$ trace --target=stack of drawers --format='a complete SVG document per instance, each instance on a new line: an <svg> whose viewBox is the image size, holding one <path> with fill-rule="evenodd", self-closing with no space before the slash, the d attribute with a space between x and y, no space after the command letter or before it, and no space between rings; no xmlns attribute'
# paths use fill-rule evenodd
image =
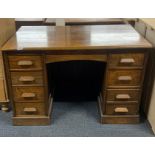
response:
<svg viewBox="0 0 155 155"><path fill-rule="evenodd" d="M129 53L127 54L110 54L107 68L106 87L105 105L104 110L104 114L107 115L117 117L122 117L120 118L126 117L130 115L138 115L139 113L139 106L141 95L141 89L143 82L144 59L144 54L142 53L137 53L131 54L133 53ZM120 119L122 120L117 119L118 124L119 123L130 123L125 120L126 119ZM112 121L111 123L116 123Z"/></svg>
<svg viewBox="0 0 155 155"><path fill-rule="evenodd" d="M13 93L11 96L13 96L14 114L15 117L30 117L41 116L45 115L45 103L44 105L45 100L43 74L43 68L42 57L37 55L38 56L32 55L24 55L26 56L20 55L16 56L10 55L8 57L9 67L11 78L12 89Z"/></svg>

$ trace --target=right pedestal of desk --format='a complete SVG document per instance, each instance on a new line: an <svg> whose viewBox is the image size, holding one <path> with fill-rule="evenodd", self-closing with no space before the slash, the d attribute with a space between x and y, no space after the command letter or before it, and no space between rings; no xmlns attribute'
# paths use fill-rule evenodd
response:
<svg viewBox="0 0 155 155"><path fill-rule="evenodd" d="M101 123L119 124L138 123L140 119L139 111L140 111L141 96L143 88L143 84L145 72L145 68L147 60L147 54L142 52L138 52L134 53L130 52L132 53L118 53L110 54L108 57L106 73L106 75L104 83L104 87L100 96L98 99L99 103L99 107L101 116Z"/></svg>

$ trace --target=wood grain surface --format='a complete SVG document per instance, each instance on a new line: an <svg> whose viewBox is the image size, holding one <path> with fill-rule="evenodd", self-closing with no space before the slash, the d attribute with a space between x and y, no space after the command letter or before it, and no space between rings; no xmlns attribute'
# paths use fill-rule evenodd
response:
<svg viewBox="0 0 155 155"><path fill-rule="evenodd" d="M21 27L17 33L3 46L3 51L10 50L45 50L57 50L64 49L62 50L73 49L105 49L128 48L150 48L153 46L149 43L142 37L129 25L121 24L123 25L111 25L89 26L57 26L59 27L51 26L35 26L31 27L31 26L27 27L25 26Z"/></svg>

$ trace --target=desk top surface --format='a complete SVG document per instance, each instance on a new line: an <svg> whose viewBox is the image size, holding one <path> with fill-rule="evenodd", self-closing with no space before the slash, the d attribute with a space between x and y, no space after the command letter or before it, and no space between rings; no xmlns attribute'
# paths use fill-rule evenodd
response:
<svg viewBox="0 0 155 155"><path fill-rule="evenodd" d="M25 26L21 27L11 39L4 45L2 49L3 51L10 50L57 50L64 49L62 50L77 49L109 49L132 48L151 48L152 46L151 44L142 37L129 25L121 24L123 25L111 25L89 26L36 26Z"/></svg>

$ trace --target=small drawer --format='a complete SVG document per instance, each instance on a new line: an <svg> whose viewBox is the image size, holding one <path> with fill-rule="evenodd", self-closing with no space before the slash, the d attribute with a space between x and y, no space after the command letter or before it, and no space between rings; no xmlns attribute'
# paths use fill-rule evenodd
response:
<svg viewBox="0 0 155 155"><path fill-rule="evenodd" d="M24 103L17 102L19 103L15 103L15 115L31 115L29 116L34 115L45 115L45 105L42 103L37 102L39 103L26 103L22 102Z"/></svg>
<svg viewBox="0 0 155 155"><path fill-rule="evenodd" d="M116 104L118 105L107 104L106 107L106 114L113 115L133 115L131 114L135 115L133 114L138 114L139 110L138 103L137 105L129 104Z"/></svg>
<svg viewBox="0 0 155 155"><path fill-rule="evenodd" d="M42 69L42 57L40 56L14 56L10 55L12 56L8 56L10 69L22 69L26 70L24 69L30 69L32 70L35 69L33 70L38 69Z"/></svg>
<svg viewBox="0 0 155 155"><path fill-rule="evenodd" d="M13 87L14 101L17 102L37 102L44 101L44 88L42 87Z"/></svg>
<svg viewBox="0 0 155 155"><path fill-rule="evenodd" d="M42 72L37 72L38 71L34 72L11 72L11 75L12 85L43 85L43 77Z"/></svg>
<svg viewBox="0 0 155 155"><path fill-rule="evenodd" d="M109 67L113 68L114 67L142 67L144 63L144 55L143 53L140 53L136 54L111 54L110 56Z"/></svg>
<svg viewBox="0 0 155 155"><path fill-rule="evenodd" d="M111 89L107 90L107 101L137 101L138 103L140 95L140 91L137 89L130 89L132 90L126 89Z"/></svg>
<svg viewBox="0 0 155 155"><path fill-rule="evenodd" d="M132 86L140 86L141 84L142 71L140 70L111 70L109 71L108 72L108 76L107 80L108 82L108 86L113 87L120 86L124 86L122 87L127 86L125 87Z"/></svg>

